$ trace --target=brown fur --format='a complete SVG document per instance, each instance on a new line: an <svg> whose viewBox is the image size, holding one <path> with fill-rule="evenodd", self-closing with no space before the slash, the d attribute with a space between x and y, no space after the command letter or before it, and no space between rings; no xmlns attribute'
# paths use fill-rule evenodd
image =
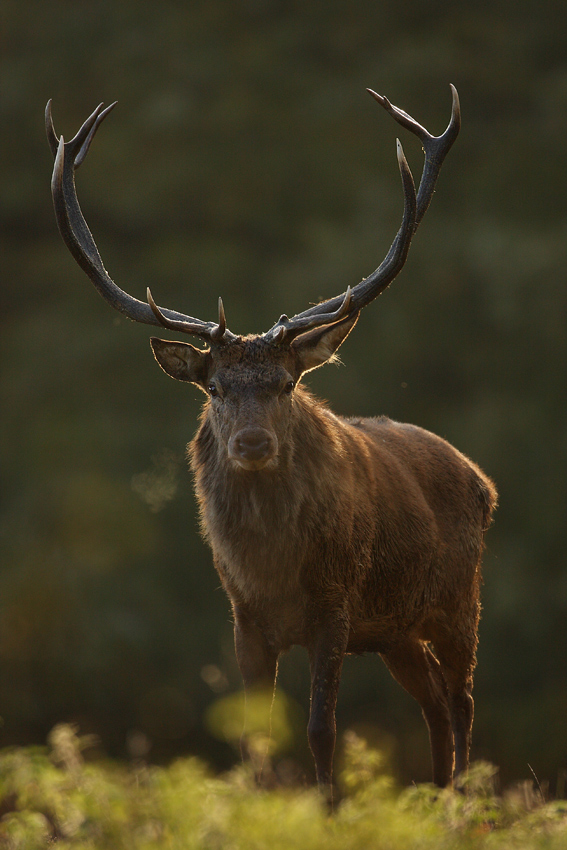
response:
<svg viewBox="0 0 567 850"><path fill-rule="evenodd" d="M480 564L484 538L496 500L495 487L479 468L445 441L420 428L383 419L347 419L337 416L299 384L289 393L284 390L290 379L297 383L304 371L328 359L354 325L352 319L296 339L291 345L277 346L257 337L239 340L202 352L181 343L152 342L160 364L175 377L193 381L206 390L212 380L216 396L205 405L198 434L188 448L205 535L213 550L215 565L234 609L236 654L246 688L275 681L278 655L294 644L308 648L312 670L312 693L309 737L321 785L331 784L335 729L334 713L344 653L379 652L395 678L419 701L430 730L434 781L443 786L467 766L473 708L471 695L479 613ZM261 468L245 469L230 454L231 439L243 429L270 433L269 458ZM179 366L179 357L189 357L186 374ZM175 345L175 368L166 355Z"/></svg>

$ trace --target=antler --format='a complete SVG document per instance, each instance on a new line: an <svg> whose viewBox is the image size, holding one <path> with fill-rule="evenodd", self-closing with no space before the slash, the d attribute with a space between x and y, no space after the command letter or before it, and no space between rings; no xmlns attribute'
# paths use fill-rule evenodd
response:
<svg viewBox="0 0 567 850"><path fill-rule="evenodd" d="M105 108L100 104L82 126L71 142L65 143L63 137L57 138L52 121L50 100L47 105L45 115L47 137L55 159L52 181L52 193L56 218L61 235L74 258L91 280L104 299L113 307L133 321L170 328L194 335L215 343L225 342L238 338L227 329L222 302L219 298L219 323L207 322L167 309L161 309L156 306L148 289L148 303L142 302L126 293L115 284L106 271L95 242L81 211L76 192L74 172L84 161L95 133L104 119L114 107L115 103Z"/></svg>
<svg viewBox="0 0 567 850"><path fill-rule="evenodd" d="M264 334L265 338L277 343L290 340L309 329L334 323L346 316L358 312L387 288L401 270L406 260L412 238L431 201L439 172L444 159L460 131L460 106L456 88L451 84L452 98L452 112L449 124L441 136L435 137L404 111L392 105L387 98L371 90L367 90L386 110L400 124L419 138L424 149L425 159L417 197L412 175L398 139L397 151L404 196L404 213L400 228L384 260L376 270L352 289L348 288L345 293L318 304L290 318L283 314L276 324Z"/></svg>
<svg viewBox="0 0 567 850"><path fill-rule="evenodd" d="M104 267L95 242L81 211L76 193L74 173L84 160L98 127L116 104L103 108L103 103L98 106L70 142L65 143L62 135L58 140L53 126L50 100L46 107L46 128L48 140L55 158L52 182L53 203L59 230L72 255L108 303L133 321L160 326L198 336L212 343L218 344L239 338L227 329L222 301L219 297L219 318L217 323L207 322L167 309L157 307L148 288L148 303L142 302L126 293L113 282ZM352 289L348 287L345 293L307 309L290 319L284 314L272 328L262 336L272 343L288 342L311 328L332 324L358 312L386 289L403 267L414 234L430 203L441 166L460 129L460 108L456 88L451 85L453 99L451 121L442 136L435 137L404 111L392 105L387 98L367 89L396 121L419 138L424 149L425 159L417 197L412 175L398 140L397 153L404 195L404 211L401 226L384 260L376 270Z"/></svg>

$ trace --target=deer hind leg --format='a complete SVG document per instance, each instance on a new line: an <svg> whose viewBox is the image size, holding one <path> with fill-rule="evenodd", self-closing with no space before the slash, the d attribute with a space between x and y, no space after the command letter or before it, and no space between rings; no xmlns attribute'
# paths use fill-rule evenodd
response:
<svg viewBox="0 0 567 850"><path fill-rule="evenodd" d="M407 638L385 653L381 653L383 659L393 676L420 705L429 730L434 783L441 787L445 787L451 783L453 771L453 738L447 688L439 663L427 646L416 639Z"/></svg>
<svg viewBox="0 0 567 850"><path fill-rule="evenodd" d="M474 703L472 695L473 681L473 673L476 663L478 608L469 615L461 615L453 628L445 627L432 636L432 643L447 685L455 748L455 778L468 769L474 711Z"/></svg>

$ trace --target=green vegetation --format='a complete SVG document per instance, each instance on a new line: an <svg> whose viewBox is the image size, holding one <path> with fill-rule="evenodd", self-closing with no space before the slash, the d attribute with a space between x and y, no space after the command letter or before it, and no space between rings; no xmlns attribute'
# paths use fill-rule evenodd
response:
<svg viewBox="0 0 567 850"><path fill-rule="evenodd" d="M525 850L565 848L567 840L567 801L546 802L528 782L497 796L494 786L495 768L482 762L471 768L465 793L441 791L425 784L400 790L383 770L382 756L352 734L347 736L344 764L340 779L341 801L332 816L314 788L258 789L246 767L238 767L222 777L215 777L195 758L180 759L168 767L149 767L140 762L127 767L83 760L81 750L85 744L70 727L58 726L50 735L50 748L17 749L0 752L0 848L8 850L36 850L49 846L87 850L166 850L267 850L319 850L430 850L497 848Z"/></svg>

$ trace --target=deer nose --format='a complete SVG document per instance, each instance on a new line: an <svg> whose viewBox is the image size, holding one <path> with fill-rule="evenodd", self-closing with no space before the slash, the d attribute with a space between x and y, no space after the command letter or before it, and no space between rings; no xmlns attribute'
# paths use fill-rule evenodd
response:
<svg viewBox="0 0 567 850"><path fill-rule="evenodd" d="M228 447L230 457L244 467L249 469L260 468L276 455L277 443L275 436L269 431L263 428L243 428L230 439Z"/></svg>

